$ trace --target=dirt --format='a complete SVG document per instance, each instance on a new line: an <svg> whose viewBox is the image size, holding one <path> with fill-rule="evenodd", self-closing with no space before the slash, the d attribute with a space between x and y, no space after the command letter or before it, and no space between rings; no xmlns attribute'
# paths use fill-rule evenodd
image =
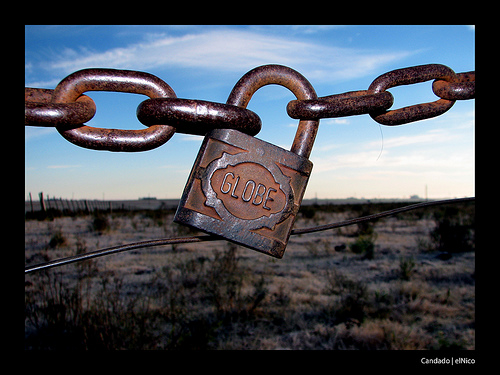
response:
<svg viewBox="0 0 500 375"><path fill-rule="evenodd" d="M70 291L89 284L87 299L100 306L96 301L115 287L117 302L140 301L150 315L147 319L136 310L122 310L147 326L147 334L123 322L115 322L128 336L120 341L110 336L101 341L110 348L190 349L254 349L475 349L475 251L445 252L438 248L432 234L440 221L435 211L429 210L420 215L409 214L385 218L365 227L354 226L291 237L283 259L279 260L224 241L163 246L135 250L84 262L89 266L69 265L25 276L26 304L35 310L26 318L25 339L27 348L57 347L57 343L44 344L42 330L54 326L49 317L32 306L48 306L47 296L57 289L61 304L67 301L64 293L51 284L51 280L59 280L59 288ZM144 240L192 235L192 231L172 222L172 212L136 212L104 214L104 224L95 221L97 216L60 217L50 221L25 220L25 264L30 265L83 252ZM339 221L358 216L360 212L324 209L318 207L313 214L299 216L295 228L303 228ZM91 332L86 332L84 349L92 348ZM469 220L473 214L467 209L460 217ZM80 310L88 311L91 307L82 303ZM102 317L105 310L95 308Z"/></svg>

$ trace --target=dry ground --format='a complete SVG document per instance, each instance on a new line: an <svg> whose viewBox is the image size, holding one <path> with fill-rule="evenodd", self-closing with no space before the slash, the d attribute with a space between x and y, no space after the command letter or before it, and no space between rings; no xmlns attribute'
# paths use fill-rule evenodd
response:
<svg viewBox="0 0 500 375"><path fill-rule="evenodd" d="M469 233L473 230L474 207L470 204L454 208L429 209L379 220L373 224L348 227L311 234L292 236L283 259L277 260L245 248L222 241L195 244L173 245L132 251L25 275L25 348L128 349L475 349L475 250ZM52 220L25 220L25 257L27 265L106 247L149 239L193 235L190 230L172 223L173 212L165 211L135 211L94 216L59 217ZM303 211L296 224L298 228L325 224L359 216L367 212L365 207L314 207ZM459 241L470 243L467 249L449 249L444 255L435 231L438 224L450 218L460 228L469 228L467 236Z"/></svg>

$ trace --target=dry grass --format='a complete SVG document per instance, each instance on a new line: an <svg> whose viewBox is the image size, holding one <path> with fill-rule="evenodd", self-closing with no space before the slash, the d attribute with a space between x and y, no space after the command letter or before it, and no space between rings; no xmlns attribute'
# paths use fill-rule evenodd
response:
<svg viewBox="0 0 500 375"><path fill-rule="evenodd" d="M283 260L277 260L224 241L159 247L128 252L25 276L25 348L132 349L475 349L475 257L473 236L474 210L471 204L452 209L434 208L380 220L372 224L291 237ZM25 220L25 264L33 264L94 249L141 240L190 234L190 230L172 223L172 212L149 211L107 214L99 216L60 217L50 221ZM306 227L350 218L382 207L349 207L310 207L297 222L296 227ZM455 252L442 246L460 239L442 240L451 236L450 225L469 244ZM445 249L452 256L444 260L437 257ZM435 231L447 219L447 230Z"/></svg>

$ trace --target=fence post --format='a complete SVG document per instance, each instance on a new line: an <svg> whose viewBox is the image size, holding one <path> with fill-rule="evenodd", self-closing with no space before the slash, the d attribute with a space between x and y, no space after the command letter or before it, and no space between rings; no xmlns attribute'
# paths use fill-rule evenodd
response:
<svg viewBox="0 0 500 375"><path fill-rule="evenodd" d="M30 205L31 209L31 213L32 213L34 212L32 198L31 192L29 192Z"/></svg>
<svg viewBox="0 0 500 375"><path fill-rule="evenodd" d="M41 208L42 211L46 211L43 195L43 192L40 192L39 195L40 202Z"/></svg>

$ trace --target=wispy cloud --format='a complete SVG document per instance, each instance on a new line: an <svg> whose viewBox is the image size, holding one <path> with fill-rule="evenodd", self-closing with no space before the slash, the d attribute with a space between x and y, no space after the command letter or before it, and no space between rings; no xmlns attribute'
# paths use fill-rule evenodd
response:
<svg viewBox="0 0 500 375"><path fill-rule="evenodd" d="M124 47L114 48L104 51L96 51L86 48L67 48L54 54L50 60L40 62L39 66L46 72L56 72L60 75L67 74L83 68L92 67L111 67L121 69L151 70L172 67L184 67L208 69L219 71L244 71L263 64L276 63L290 66L300 71L309 79L320 79L332 82L371 74L380 67L406 57L417 52L408 50L402 51L367 50L337 47L329 43L311 42L291 37L277 36L254 31L231 29L221 29L219 30L210 30L178 36L171 36L164 33L148 34L140 43L134 43ZM28 60L25 64L32 73L35 67L35 63Z"/></svg>
<svg viewBox="0 0 500 375"><path fill-rule="evenodd" d="M63 169L76 168L81 167L81 165L50 165L46 167L49 169Z"/></svg>
<svg viewBox="0 0 500 375"><path fill-rule="evenodd" d="M416 151L404 153L406 154L386 152L378 159L379 152L375 150L337 154L329 157L315 158L311 158L314 164L314 172L317 173L339 170L347 171L350 174L381 173L390 175L398 173L415 174L419 174L423 172L438 172L444 175L449 175L455 173L463 174L473 169L473 157L468 153L455 152L447 154L423 154Z"/></svg>
<svg viewBox="0 0 500 375"><path fill-rule="evenodd" d="M341 169L346 170L384 170L395 172L400 169L404 171L414 171L418 173L424 170L438 170L448 174L456 171L471 170L473 166L473 157L471 149L462 150L454 145L465 138L463 133L450 133L449 129L431 129L421 134L392 137L383 140L383 152L380 152L380 140L361 143L356 148L363 151L352 151L337 147L338 152L334 153L331 152L332 147L318 147L319 154L313 157L314 168L316 173Z"/></svg>
<svg viewBox="0 0 500 375"><path fill-rule="evenodd" d="M189 135L183 134L178 138L180 141L195 142L202 142L204 138L204 136L194 135Z"/></svg>
<svg viewBox="0 0 500 375"><path fill-rule="evenodd" d="M25 126L25 141L33 140L43 136L52 135L56 134L58 132L54 129L56 128L48 127L35 127Z"/></svg>
<svg viewBox="0 0 500 375"><path fill-rule="evenodd" d="M439 143L452 141L455 139L460 137L462 135L456 134L451 133L446 129L432 129L425 133L414 135L402 136L396 137L392 137L383 141L384 150L387 150L391 148L405 146L420 144L431 144L434 146ZM380 145L380 141L374 141L368 144L369 147L376 147Z"/></svg>

